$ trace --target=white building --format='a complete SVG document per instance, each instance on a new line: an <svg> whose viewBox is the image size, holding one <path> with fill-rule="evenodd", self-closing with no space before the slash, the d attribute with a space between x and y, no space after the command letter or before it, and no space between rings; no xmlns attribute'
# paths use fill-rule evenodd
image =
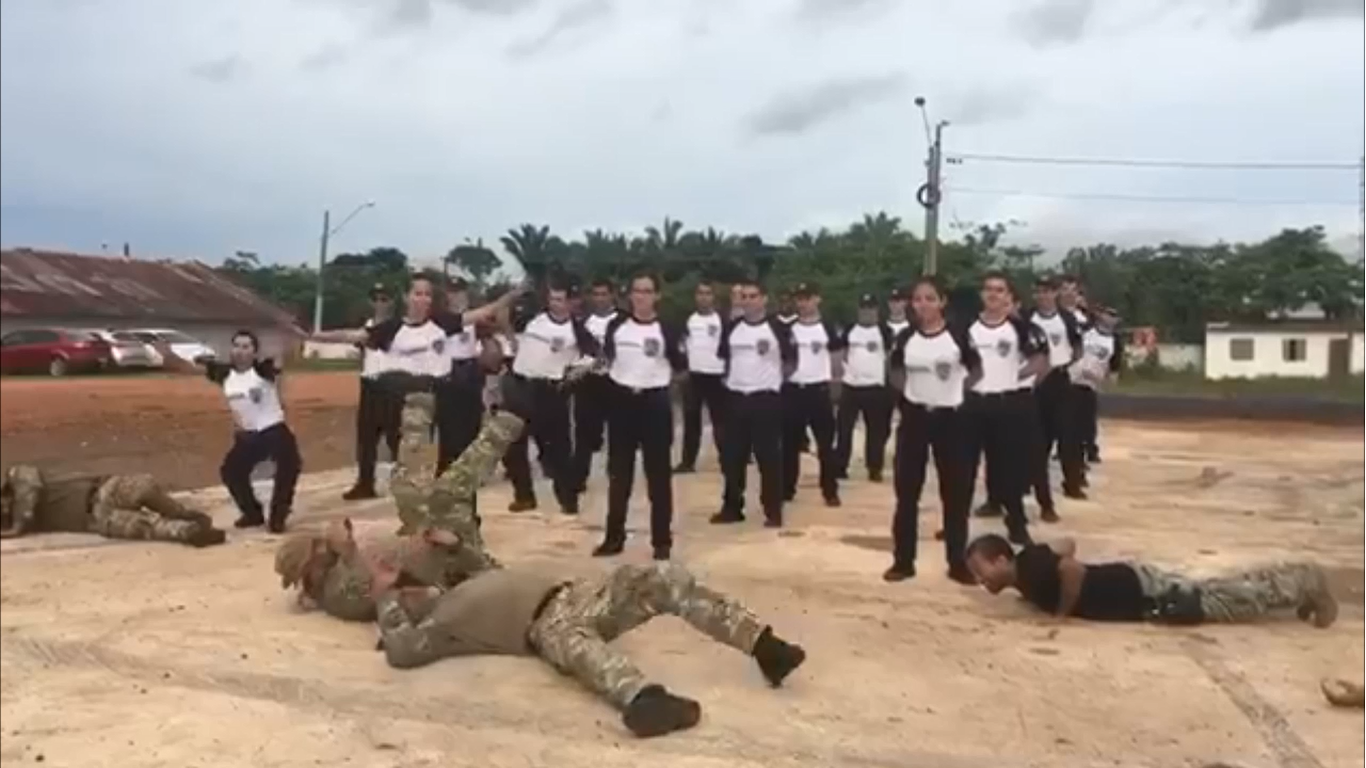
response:
<svg viewBox="0 0 1366 768"><path fill-rule="evenodd" d="M1363 373L1363 324L1320 320L1279 320L1260 323L1212 323L1207 325L1204 351L1205 377L1209 379L1277 377L1334 378Z"/></svg>

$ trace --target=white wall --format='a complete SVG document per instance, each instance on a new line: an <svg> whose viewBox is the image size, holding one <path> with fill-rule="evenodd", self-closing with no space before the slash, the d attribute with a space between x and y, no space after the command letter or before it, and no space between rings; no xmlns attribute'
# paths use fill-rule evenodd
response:
<svg viewBox="0 0 1366 768"><path fill-rule="evenodd" d="M304 342L303 357L329 360L359 360L361 351L353 344L341 343L330 343L311 341Z"/></svg>
<svg viewBox="0 0 1366 768"><path fill-rule="evenodd" d="M1364 365L1364 358L1366 358L1366 334L1360 333L1355 333L1352 337L1351 345L1350 366L1351 372L1355 374L1361 374L1366 371L1366 365Z"/></svg>
<svg viewBox="0 0 1366 768"><path fill-rule="evenodd" d="M1326 377L1328 373L1329 340L1347 338L1346 331L1229 331L1209 328L1206 335L1205 354L1205 377L1211 379L1236 378L1251 378L1271 376L1294 377ZM1254 343L1253 359L1245 361L1233 360L1230 354L1231 339L1252 339ZM1303 339L1306 343L1305 359L1301 361L1285 361L1283 353L1283 342L1288 339ZM1352 370L1360 372L1360 352L1359 347L1353 350Z"/></svg>

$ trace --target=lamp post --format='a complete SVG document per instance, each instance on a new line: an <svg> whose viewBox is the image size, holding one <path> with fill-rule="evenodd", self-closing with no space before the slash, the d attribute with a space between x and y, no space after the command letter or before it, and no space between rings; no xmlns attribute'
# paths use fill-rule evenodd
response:
<svg viewBox="0 0 1366 768"><path fill-rule="evenodd" d="M927 275L933 275L937 273L939 208L942 197L941 172L943 159L942 154L942 141L943 129L949 125L948 121L938 121L931 132L924 97L916 97L915 104L920 109L928 146L928 154L926 162L927 178L926 183L918 190L917 197L925 212L925 229L926 249L923 273Z"/></svg>
<svg viewBox="0 0 1366 768"><path fill-rule="evenodd" d="M367 201L358 206L335 227L331 227L330 209L323 212L323 222L320 243L319 263L316 282L314 307L313 330L315 334L321 331L323 309L324 281L323 271L327 260L330 238L338 233L345 225L362 211L375 206L375 201Z"/></svg>

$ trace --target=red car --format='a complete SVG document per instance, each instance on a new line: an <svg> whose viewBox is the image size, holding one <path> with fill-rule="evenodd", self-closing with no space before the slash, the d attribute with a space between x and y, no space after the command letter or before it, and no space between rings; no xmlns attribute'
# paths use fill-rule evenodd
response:
<svg viewBox="0 0 1366 768"><path fill-rule="evenodd" d="M33 328L13 331L0 338L0 373L46 373L52 376L63 376L70 372L103 370L110 365L112 358L111 347L96 334L89 331L54 328Z"/></svg>

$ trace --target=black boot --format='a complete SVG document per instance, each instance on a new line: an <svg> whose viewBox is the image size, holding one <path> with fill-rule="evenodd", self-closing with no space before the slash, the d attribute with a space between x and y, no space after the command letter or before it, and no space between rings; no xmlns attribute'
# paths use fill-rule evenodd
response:
<svg viewBox="0 0 1366 768"><path fill-rule="evenodd" d="M286 528L286 521L292 510L286 509L271 510L267 525L268 529L271 533L279 534L284 532Z"/></svg>
<svg viewBox="0 0 1366 768"><path fill-rule="evenodd" d="M194 547L199 548L222 544L226 541L226 534L223 530L207 526L203 526L198 528L186 539L186 543Z"/></svg>
<svg viewBox="0 0 1366 768"><path fill-rule="evenodd" d="M1047 506L1042 508L1040 516L1041 520L1047 523L1056 523L1060 521L1060 517L1055 508L1051 506Z"/></svg>
<svg viewBox="0 0 1366 768"><path fill-rule="evenodd" d="M700 705L696 701L672 694L661 685L649 685L640 691L623 713L623 723L638 738L650 738L693 727L700 719Z"/></svg>
<svg viewBox="0 0 1366 768"><path fill-rule="evenodd" d="M979 506L974 512L974 516L984 518L997 517L1001 517L1004 513L1000 506L989 501Z"/></svg>
<svg viewBox="0 0 1366 768"><path fill-rule="evenodd" d="M773 687L779 687L784 679L804 662L806 655L804 650L798 645L788 643L776 637L773 633L771 627L766 627L756 641L752 654L764 676Z"/></svg>
<svg viewBox="0 0 1366 768"><path fill-rule="evenodd" d="M372 483L357 482L353 487L348 490L342 495L342 499L348 501L365 500L378 498L378 495Z"/></svg>
<svg viewBox="0 0 1366 768"><path fill-rule="evenodd" d="M622 553L624 549L624 541L613 539L606 539L595 548L591 554L595 557L609 557L618 555Z"/></svg>
<svg viewBox="0 0 1366 768"><path fill-rule="evenodd" d="M652 559L656 561L669 561L671 558L671 545L655 545L653 548Z"/></svg>
<svg viewBox="0 0 1366 768"><path fill-rule="evenodd" d="M242 513L234 523L234 527L241 529L263 526L266 522L260 510L253 513Z"/></svg>
<svg viewBox="0 0 1366 768"><path fill-rule="evenodd" d="M508 506L508 511L516 513L535 510L537 507L537 501L534 498L530 499L514 499Z"/></svg>
<svg viewBox="0 0 1366 768"><path fill-rule="evenodd" d="M948 570L948 574L949 579L962 585L974 586L978 583L976 578L968 567L963 563L960 562L951 564Z"/></svg>
<svg viewBox="0 0 1366 768"><path fill-rule="evenodd" d="M695 473L695 466L691 464L680 463L672 469L672 474L690 474Z"/></svg>
<svg viewBox="0 0 1366 768"><path fill-rule="evenodd" d="M740 523L745 520L743 513L737 512L731 512L726 510L722 510L711 517L709 522L713 524L731 524Z"/></svg>
<svg viewBox="0 0 1366 768"><path fill-rule="evenodd" d="M894 564L884 572L883 577L884 581L891 582L898 582L910 579L915 577L916 571L913 563L898 564Z"/></svg>

